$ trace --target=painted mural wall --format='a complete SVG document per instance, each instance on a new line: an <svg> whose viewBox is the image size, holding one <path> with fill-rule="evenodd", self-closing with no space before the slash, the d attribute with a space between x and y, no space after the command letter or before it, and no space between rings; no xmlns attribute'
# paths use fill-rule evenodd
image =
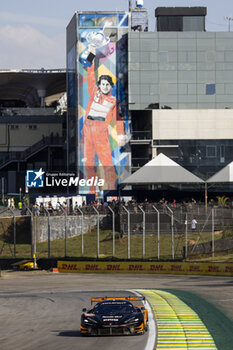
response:
<svg viewBox="0 0 233 350"><path fill-rule="evenodd" d="M130 157L130 123L128 109L128 28L128 13L80 13L78 17L78 58L77 67L78 73L77 77L78 81L78 155L79 173L81 178L97 181L87 181L88 185L81 190L82 193L97 193L107 190L113 190L117 188L117 184L129 175Z"/></svg>

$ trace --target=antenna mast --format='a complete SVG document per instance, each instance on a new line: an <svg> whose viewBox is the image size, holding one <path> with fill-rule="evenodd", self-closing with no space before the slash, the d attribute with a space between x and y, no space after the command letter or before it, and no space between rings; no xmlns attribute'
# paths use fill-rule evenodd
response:
<svg viewBox="0 0 233 350"><path fill-rule="evenodd" d="M129 0L129 12L132 12L132 0Z"/></svg>

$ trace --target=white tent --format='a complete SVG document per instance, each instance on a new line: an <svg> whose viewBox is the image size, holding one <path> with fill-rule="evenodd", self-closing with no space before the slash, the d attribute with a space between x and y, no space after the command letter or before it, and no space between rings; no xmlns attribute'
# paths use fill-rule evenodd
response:
<svg viewBox="0 0 233 350"><path fill-rule="evenodd" d="M233 182L233 161L230 163L214 175L209 178L206 182L208 183L206 184L213 183L228 183Z"/></svg>
<svg viewBox="0 0 233 350"><path fill-rule="evenodd" d="M163 154L161 153L154 158L141 168L121 182L121 185L134 185L157 184L172 184L193 183L197 183L204 184L204 181L181 166Z"/></svg>

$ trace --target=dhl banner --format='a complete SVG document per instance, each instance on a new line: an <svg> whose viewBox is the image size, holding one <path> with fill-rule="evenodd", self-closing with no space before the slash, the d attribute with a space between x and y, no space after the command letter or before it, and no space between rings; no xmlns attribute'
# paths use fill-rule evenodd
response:
<svg viewBox="0 0 233 350"><path fill-rule="evenodd" d="M183 274L210 275L229 276L233 276L233 263L197 263L175 262L109 262L105 262L71 261L58 261L58 272L83 273L133 273L156 274Z"/></svg>

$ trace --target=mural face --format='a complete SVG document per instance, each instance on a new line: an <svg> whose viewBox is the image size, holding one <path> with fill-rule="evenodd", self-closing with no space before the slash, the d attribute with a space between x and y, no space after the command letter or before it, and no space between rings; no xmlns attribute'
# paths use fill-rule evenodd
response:
<svg viewBox="0 0 233 350"><path fill-rule="evenodd" d="M128 175L130 160L130 153L129 144L130 134L127 101L127 74L128 70L127 63L127 51L128 13L116 14L91 14L79 14L78 33L78 93L79 159L79 171L82 178L88 179L95 178L104 179L104 186L94 185L84 189L82 193L97 193L104 190L113 190L117 188L117 184Z"/></svg>

